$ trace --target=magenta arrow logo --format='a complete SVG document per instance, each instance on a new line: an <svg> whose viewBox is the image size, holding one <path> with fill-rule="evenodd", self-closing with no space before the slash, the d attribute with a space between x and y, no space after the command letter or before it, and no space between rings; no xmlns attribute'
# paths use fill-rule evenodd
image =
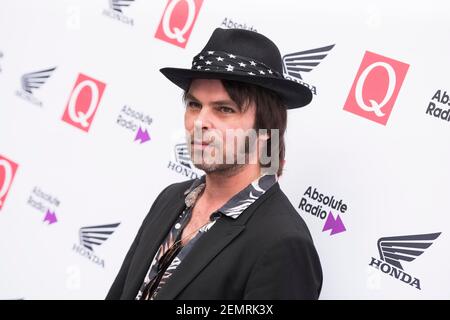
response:
<svg viewBox="0 0 450 320"><path fill-rule="evenodd" d="M48 223L49 225L57 222L56 214L53 212L49 210L48 209L44 218L43 222L48 221Z"/></svg>
<svg viewBox="0 0 450 320"><path fill-rule="evenodd" d="M134 141L139 140L141 141L141 144L150 140L150 137L148 132L147 129L142 130L140 126L137 133L137 134Z"/></svg>
<svg viewBox="0 0 450 320"><path fill-rule="evenodd" d="M338 214L336 219L335 219L331 211L330 211L322 231L332 230L330 235L332 235L346 231L346 229L339 215Z"/></svg>

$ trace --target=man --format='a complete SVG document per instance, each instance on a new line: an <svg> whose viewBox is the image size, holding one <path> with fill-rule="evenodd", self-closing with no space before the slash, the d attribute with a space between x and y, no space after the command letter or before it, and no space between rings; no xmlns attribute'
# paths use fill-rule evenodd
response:
<svg viewBox="0 0 450 320"><path fill-rule="evenodd" d="M162 191L153 204L138 233L108 294L108 299L318 299L322 284L322 273L319 259L306 225L280 188L277 180L282 173L285 149L284 140L288 109L305 106L312 100L312 94L307 87L283 78L281 57L278 48L271 40L255 32L235 29L228 30L216 29L205 47L194 59L191 69L164 68L160 71L170 80L184 90L185 122L188 144L194 165L207 173L199 179L173 184Z"/></svg>

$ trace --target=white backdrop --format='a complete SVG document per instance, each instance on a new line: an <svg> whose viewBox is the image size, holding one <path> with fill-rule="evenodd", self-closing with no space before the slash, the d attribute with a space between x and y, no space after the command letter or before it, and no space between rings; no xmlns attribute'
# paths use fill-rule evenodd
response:
<svg viewBox="0 0 450 320"><path fill-rule="evenodd" d="M450 5L445 1L301 1L237 0L79 1L10 1L2 0L0 17L0 299L103 299L106 294L141 223L156 196L166 185L198 175L181 156L183 149L183 110L180 91L157 71L164 66L190 67L192 57L200 51L216 27L236 27L254 30L275 40L283 56L294 53L310 62L299 74L290 74L291 79L308 83L316 93L310 107L288 111L287 163L279 184L309 226L320 256L324 272L322 299L450 299L449 217L450 161L448 107L450 57ZM330 208L314 196L314 191L346 204L344 212ZM307 211L313 206L321 206L323 220ZM174 40L177 26L186 42ZM102 238L92 245L85 241L91 235ZM330 46L317 54L306 51ZM389 239L379 242L380 237L409 237Z"/></svg>

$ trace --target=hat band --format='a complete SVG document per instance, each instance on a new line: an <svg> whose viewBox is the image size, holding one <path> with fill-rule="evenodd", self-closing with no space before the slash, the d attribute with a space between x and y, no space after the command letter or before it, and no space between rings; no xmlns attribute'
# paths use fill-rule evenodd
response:
<svg viewBox="0 0 450 320"><path fill-rule="evenodd" d="M278 72L270 68L262 62L249 58L221 51L203 51L194 57L191 70L206 71L242 74L253 76L264 76L276 78L283 78L283 76Z"/></svg>

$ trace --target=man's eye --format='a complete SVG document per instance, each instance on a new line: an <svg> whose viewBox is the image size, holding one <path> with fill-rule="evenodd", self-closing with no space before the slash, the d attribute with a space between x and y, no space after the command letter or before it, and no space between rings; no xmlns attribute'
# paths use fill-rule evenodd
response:
<svg viewBox="0 0 450 320"><path fill-rule="evenodd" d="M223 106L221 106L220 108L219 106L219 110L224 113L234 113L234 109L233 109L229 107Z"/></svg>
<svg viewBox="0 0 450 320"><path fill-rule="evenodd" d="M193 101L189 101L187 104L188 107L195 108L201 108L201 104L198 103Z"/></svg>

